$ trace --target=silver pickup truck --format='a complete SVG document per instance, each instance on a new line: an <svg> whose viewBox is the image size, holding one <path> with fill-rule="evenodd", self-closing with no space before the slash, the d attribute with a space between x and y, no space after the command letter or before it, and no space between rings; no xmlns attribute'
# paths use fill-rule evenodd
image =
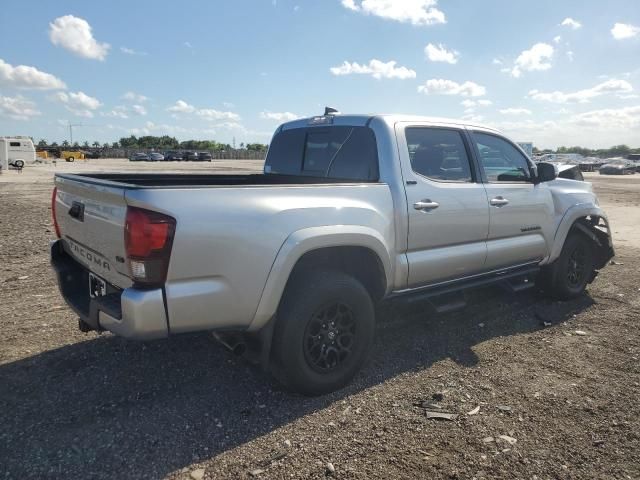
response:
<svg viewBox="0 0 640 480"><path fill-rule="evenodd" d="M345 386L359 370L373 345L376 306L383 300L422 297L439 312L464 305L462 290L500 282L516 291L537 285L556 298L566 299L579 295L614 254L607 220L589 183L557 178L557 169L551 164L534 165L518 146L493 129L456 121L397 115L343 115L327 111L324 115L285 123L274 132L262 174L226 175L132 173L56 174L52 208L58 240L51 245L51 259L63 297L80 318L81 330L106 330L131 339L154 339L187 332L212 331L237 352L249 345L277 377L294 390L307 394L321 394Z"/></svg>

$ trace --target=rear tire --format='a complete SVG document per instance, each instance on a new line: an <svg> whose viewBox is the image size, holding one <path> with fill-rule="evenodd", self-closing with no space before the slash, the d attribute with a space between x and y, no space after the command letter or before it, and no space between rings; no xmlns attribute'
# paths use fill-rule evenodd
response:
<svg viewBox="0 0 640 480"><path fill-rule="evenodd" d="M583 293L587 285L592 278L595 265L595 254L592 242L584 235L578 232L572 232L568 236L564 244L559 258L542 273L542 286L551 297L558 299L565 300L577 297Z"/></svg>
<svg viewBox="0 0 640 480"><path fill-rule="evenodd" d="M289 283L279 310L274 335L273 351L277 378L291 390L307 395L322 395L342 388L354 378L369 354L373 343L375 324L373 303L365 287L351 276L338 271L318 271L297 276Z"/></svg>

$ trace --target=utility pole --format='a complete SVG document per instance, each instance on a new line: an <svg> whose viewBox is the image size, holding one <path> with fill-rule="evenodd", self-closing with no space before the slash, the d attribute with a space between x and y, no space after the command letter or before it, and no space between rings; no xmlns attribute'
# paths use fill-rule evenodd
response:
<svg viewBox="0 0 640 480"><path fill-rule="evenodd" d="M70 137L70 146L74 145L73 144L73 127L75 127L84 126L81 124L72 124L69 120L68 122L69 131Z"/></svg>
<svg viewBox="0 0 640 480"><path fill-rule="evenodd" d="M234 135L233 140L233 148L235 151L236 147L236 140Z"/></svg>

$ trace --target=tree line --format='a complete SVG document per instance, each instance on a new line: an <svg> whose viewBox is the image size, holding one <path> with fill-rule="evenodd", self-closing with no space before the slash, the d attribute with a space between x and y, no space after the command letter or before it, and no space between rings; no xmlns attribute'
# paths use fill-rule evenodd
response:
<svg viewBox="0 0 640 480"><path fill-rule="evenodd" d="M175 137L167 136L144 136L138 137L132 135L128 137L123 137L118 141L111 143L101 143L96 141L90 144L87 140L81 144L77 142L71 143L65 140L60 143L54 142L50 144L42 138L37 144L37 148L53 148L60 147L65 148L124 149L133 150L137 149L146 150L150 149L165 150L204 150L220 152L237 149L230 145L209 140L188 140L180 142ZM239 143L240 150L263 152L267 150L268 145L257 143Z"/></svg>
<svg viewBox="0 0 640 480"><path fill-rule="evenodd" d="M567 154L571 153L580 154L586 157L598 157L603 158L616 157L620 156L624 157L630 154L640 154L640 148L632 148L624 144L613 146L607 149L593 149L577 146L569 147L561 146L555 151L548 149L540 150L535 147L533 149L533 154Z"/></svg>

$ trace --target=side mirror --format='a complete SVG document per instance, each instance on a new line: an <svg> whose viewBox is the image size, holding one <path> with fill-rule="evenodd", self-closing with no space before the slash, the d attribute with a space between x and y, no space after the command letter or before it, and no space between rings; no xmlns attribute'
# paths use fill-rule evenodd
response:
<svg viewBox="0 0 640 480"><path fill-rule="evenodd" d="M551 163L541 162L537 164L537 179L538 183L546 182L554 180L557 178L559 173L556 165Z"/></svg>

